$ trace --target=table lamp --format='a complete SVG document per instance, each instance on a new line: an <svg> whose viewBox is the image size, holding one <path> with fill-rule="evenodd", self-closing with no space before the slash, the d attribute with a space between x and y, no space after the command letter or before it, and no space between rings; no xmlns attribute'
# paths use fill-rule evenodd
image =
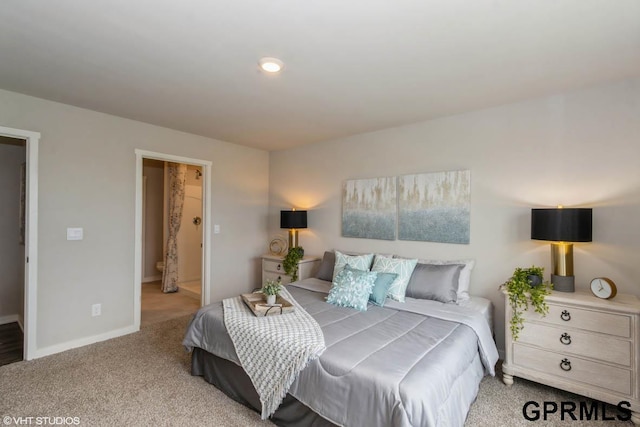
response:
<svg viewBox="0 0 640 427"><path fill-rule="evenodd" d="M292 211L281 211L280 228L289 229L289 237L288 244L290 249L298 246L298 229L307 229L307 211L290 210Z"/></svg>
<svg viewBox="0 0 640 427"><path fill-rule="evenodd" d="M575 292L575 278L573 270L573 242L592 242L592 208L566 208L560 207L550 209L532 209L531 222L531 239L550 241L551 245L552 271L551 282L554 286L554 290L562 292Z"/></svg>

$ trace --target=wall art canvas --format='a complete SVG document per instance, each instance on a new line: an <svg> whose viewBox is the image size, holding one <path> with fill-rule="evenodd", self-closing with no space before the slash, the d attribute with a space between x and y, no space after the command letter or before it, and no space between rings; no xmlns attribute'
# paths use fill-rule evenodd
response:
<svg viewBox="0 0 640 427"><path fill-rule="evenodd" d="M348 180L343 183L342 196L342 236L386 240L396 240L396 213L397 209L396 192L396 177L384 177L368 179Z"/></svg>
<svg viewBox="0 0 640 427"><path fill-rule="evenodd" d="M398 234L400 240L426 241L446 243L468 244L470 239L470 170L406 175L398 178L398 191L399 195L398 206L399 211L398 220Z"/></svg>

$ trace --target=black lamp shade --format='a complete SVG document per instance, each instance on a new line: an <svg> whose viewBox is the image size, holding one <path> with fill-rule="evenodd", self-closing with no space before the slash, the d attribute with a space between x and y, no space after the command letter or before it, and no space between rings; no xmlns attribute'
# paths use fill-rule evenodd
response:
<svg viewBox="0 0 640 427"><path fill-rule="evenodd" d="M293 229L303 229L307 228L307 211L300 211L296 210L294 211L281 211L281 215L280 228Z"/></svg>
<svg viewBox="0 0 640 427"><path fill-rule="evenodd" d="M532 209L531 220L531 239L538 240L565 242L592 242L592 208L555 208L553 209Z"/></svg>

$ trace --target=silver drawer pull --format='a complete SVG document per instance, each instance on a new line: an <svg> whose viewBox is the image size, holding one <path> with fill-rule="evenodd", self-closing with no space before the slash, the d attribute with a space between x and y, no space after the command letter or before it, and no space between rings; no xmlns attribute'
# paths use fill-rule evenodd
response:
<svg viewBox="0 0 640 427"><path fill-rule="evenodd" d="M560 342L565 345L570 345L571 343L571 336L564 332L560 338Z"/></svg>
<svg viewBox="0 0 640 427"><path fill-rule="evenodd" d="M567 359L566 358L562 360L560 364L560 368L565 371L570 371L571 369L571 362Z"/></svg>
<svg viewBox="0 0 640 427"><path fill-rule="evenodd" d="M564 321L570 321L571 319L571 317L570 313L566 310L564 310L561 314L560 318Z"/></svg>
<svg viewBox="0 0 640 427"><path fill-rule="evenodd" d="M277 270L280 271L281 269L281 264L278 264L277 266Z"/></svg>

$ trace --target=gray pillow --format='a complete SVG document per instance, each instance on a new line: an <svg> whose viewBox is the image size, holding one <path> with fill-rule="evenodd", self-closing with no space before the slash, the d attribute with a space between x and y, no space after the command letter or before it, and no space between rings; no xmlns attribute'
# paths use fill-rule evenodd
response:
<svg viewBox="0 0 640 427"><path fill-rule="evenodd" d="M335 262L335 252L331 251L325 251L324 255L319 268L316 274L316 278L327 281L332 282L333 278L333 274Z"/></svg>
<svg viewBox="0 0 640 427"><path fill-rule="evenodd" d="M406 297L435 300L445 303L457 303L457 293L460 274L465 265L463 264L452 264L442 265L418 263L413 272L406 290Z"/></svg>

